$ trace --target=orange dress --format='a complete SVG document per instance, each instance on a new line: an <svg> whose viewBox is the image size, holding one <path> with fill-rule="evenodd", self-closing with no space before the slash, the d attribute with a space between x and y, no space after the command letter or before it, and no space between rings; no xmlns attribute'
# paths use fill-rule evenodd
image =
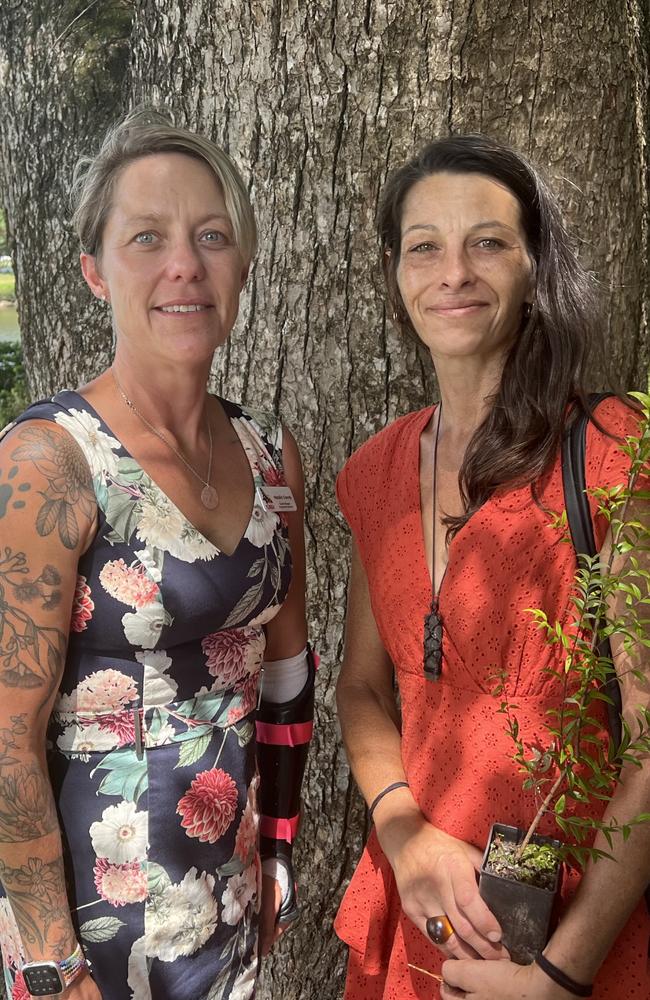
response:
<svg viewBox="0 0 650 1000"><path fill-rule="evenodd" d="M511 758L513 748L492 692L496 672L507 671L509 696L516 704L521 734L526 742L542 741L545 712L557 703L556 683L544 670L560 663L557 649L548 645L526 608L543 608L551 620L570 621L569 596L576 567L575 552L548 514L564 508L560 459L538 485L536 502L529 486L499 491L476 512L450 543L448 568L438 596L444 625L442 678L435 683L423 676L423 620L430 607L431 584L422 537L419 478L419 439L432 414L431 407L403 417L369 440L349 460L337 480L338 501L353 533L368 579L371 602L379 633L396 671L402 702L402 758L411 791L427 820L454 836L483 848L493 821L526 827L535 809ZM437 996L434 980L406 967L408 962L439 973L443 957L403 913L392 872L373 831L343 900L334 927L350 950L345 1000L405 1000ZM650 919L642 900L595 979L594 1000L650 1000L648 953ZM610 486L627 481L627 463L616 442L589 425L587 433L587 485ZM637 432L637 417L617 399L603 401L597 415L606 429L620 435ZM566 906L575 890L580 874L570 870L564 881L562 906ZM603 543L608 526L591 501L598 546ZM540 832L556 832L548 817Z"/></svg>

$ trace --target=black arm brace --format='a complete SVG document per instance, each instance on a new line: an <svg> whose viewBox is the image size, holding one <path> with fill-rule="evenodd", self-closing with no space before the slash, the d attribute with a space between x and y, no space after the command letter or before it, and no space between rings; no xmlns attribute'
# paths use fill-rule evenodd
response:
<svg viewBox="0 0 650 1000"><path fill-rule="evenodd" d="M279 915L279 920L286 921L297 915L292 866L293 841L298 830L301 788L313 726L315 671L316 667L313 651L307 646L308 677L302 689L292 700L281 703L266 702L262 697L257 715L257 757L260 776L260 851L262 859L277 858L287 869L289 881L289 897L284 900Z"/></svg>

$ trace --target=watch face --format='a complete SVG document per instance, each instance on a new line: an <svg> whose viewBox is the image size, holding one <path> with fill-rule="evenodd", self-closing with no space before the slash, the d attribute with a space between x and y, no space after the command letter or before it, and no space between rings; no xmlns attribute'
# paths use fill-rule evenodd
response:
<svg viewBox="0 0 650 1000"><path fill-rule="evenodd" d="M32 997L55 995L62 993L65 987L59 970L56 964L52 962L36 963L23 967L22 971L26 987Z"/></svg>

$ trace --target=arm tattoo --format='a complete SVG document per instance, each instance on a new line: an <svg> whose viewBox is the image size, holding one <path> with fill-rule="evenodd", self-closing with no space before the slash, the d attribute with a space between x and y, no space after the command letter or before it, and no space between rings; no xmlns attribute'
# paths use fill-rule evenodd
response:
<svg viewBox="0 0 650 1000"><path fill-rule="evenodd" d="M3 469L0 469L0 476L4 477L0 485L0 519L4 517L10 507L14 509L20 509L25 508L26 502L23 495L31 490L31 483L24 481L13 482L19 470L18 465L13 465L9 469L5 476Z"/></svg>
<svg viewBox="0 0 650 1000"><path fill-rule="evenodd" d="M50 833L57 828L58 821L49 780L35 761L21 760L26 752L19 747L18 738L26 733L25 714L11 717L11 728L0 728L0 843L18 843L37 839Z"/></svg>
<svg viewBox="0 0 650 1000"><path fill-rule="evenodd" d="M63 863L60 856L48 862L39 857L29 857L24 865L13 869L0 860L0 878L7 894L23 942L29 951L35 951L61 959L71 952L70 920Z"/></svg>
<svg viewBox="0 0 650 1000"><path fill-rule="evenodd" d="M96 501L90 471L80 447L69 437L44 427L27 427L18 433L18 439L24 443L10 454L13 461L31 461L48 482L47 489L40 491L43 501L37 516L36 527L40 537L46 537L56 529L63 545L72 551L79 543L80 535L79 518L86 518L90 524L95 516Z"/></svg>
<svg viewBox="0 0 650 1000"><path fill-rule="evenodd" d="M32 688L47 685L46 701L63 667L67 638L59 629L38 624L23 605L39 600L41 610L51 610L57 606L61 598L60 590L61 576L53 566L47 564L37 578L29 579L31 574L24 552L14 553L10 547L5 547L0 556L0 683L10 687Z"/></svg>

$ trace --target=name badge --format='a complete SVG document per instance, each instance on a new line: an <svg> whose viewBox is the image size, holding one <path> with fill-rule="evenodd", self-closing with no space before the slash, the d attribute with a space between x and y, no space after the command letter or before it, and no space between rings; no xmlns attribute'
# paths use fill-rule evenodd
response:
<svg viewBox="0 0 650 1000"><path fill-rule="evenodd" d="M264 510L276 513L289 512L297 510L297 506L290 487L286 486L275 486L265 485L257 487L257 495L260 503Z"/></svg>

